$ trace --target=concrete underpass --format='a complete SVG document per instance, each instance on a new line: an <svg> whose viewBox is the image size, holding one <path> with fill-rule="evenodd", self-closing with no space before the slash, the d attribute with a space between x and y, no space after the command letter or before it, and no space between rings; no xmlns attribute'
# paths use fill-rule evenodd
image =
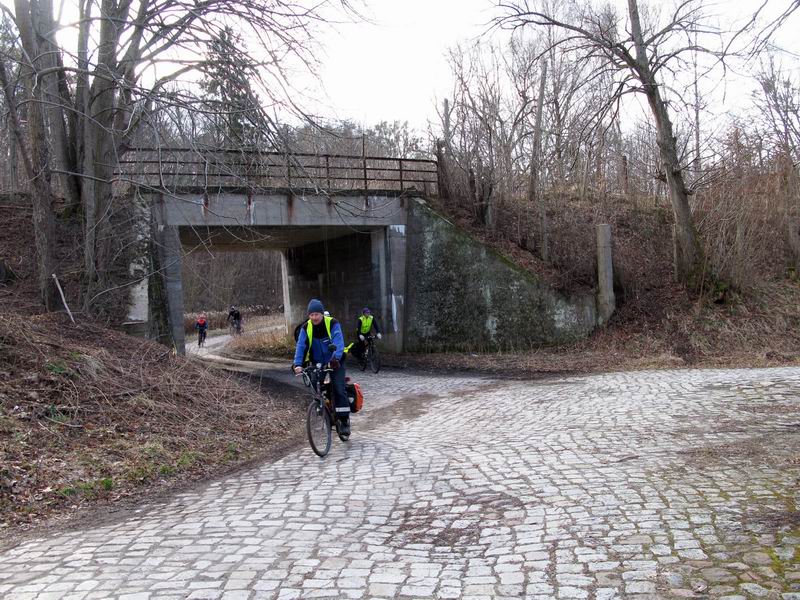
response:
<svg viewBox="0 0 800 600"><path fill-rule="evenodd" d="M310 298L322 298L329 311L347 325L364 305L371 307L385 332L385 348L398 351L403 349L403 331L406 251L405 232L407 198L386 195L366 197L343 196L332 201L324 196L277 194L249 197L232 193L209 198L202 194L188 194L181 197L160 195L155 201L155 216L166 279L172 335L178 348L183 348L183 296L180 272L181 255L188 249L206 247L215 252L266 249L280 250L282 257L283 294L287 332L305 316L305 309Z"/></svg>
<svg viewBox="0 0 800 600"><path fill-rule="evenodd" d="M380 320L385 348L392 351L495 350L558 344L586 337L599 323L594 291L569 296L556 291L534 274L514 264L438 214L425 199L438 187L436 162L427 160L266 154L247 157L252 179L240 182L241 156L226 154L223 162L209 163L195 153L181 151L175 159L172 191L142 183L137 193L148 200L151 237L149 264L157 266L140 298L147 296L138 328L184 352L183 297L181 260L187 250L206 247L215 252L274 248L282 253L283 300L287 333L304 317L309 298L316 297L348 328L362 306L369 306ZM163 159L146 158L140 170L132 159L130 176L163 183ZM312 188L291 187L301 173ZM335 161L351 161L348 166L334 166ZM351 189L332 192L336 184ZM262 160L257 170L250 162Z"/></svg>

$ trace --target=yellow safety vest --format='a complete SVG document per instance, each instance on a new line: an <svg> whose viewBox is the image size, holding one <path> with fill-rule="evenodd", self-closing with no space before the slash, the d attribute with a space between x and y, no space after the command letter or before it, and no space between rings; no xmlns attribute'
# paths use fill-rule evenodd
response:
<svg viewBox="0 0 800 600"><path fill-rule="evenodd" d="M305 361L308 362L310 361L310 354L313 336L313 324L310 319L307 322L306 331L308 340L306 353L305 356ZM329 339L331 338L331 325L332 317L324 317L324 320Z"/></svg>
<svg viewBox="0 0 800 600"><path fill-rule="evenodd" d="M361 316L359 317L360 325L360 333L364 335L368 334L371 330L374 317L370 315L369 317Z"/></svg>

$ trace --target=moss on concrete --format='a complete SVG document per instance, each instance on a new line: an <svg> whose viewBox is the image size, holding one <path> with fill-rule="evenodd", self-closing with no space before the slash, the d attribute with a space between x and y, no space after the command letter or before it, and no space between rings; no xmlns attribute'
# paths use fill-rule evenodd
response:
<svg viewBox="0 0 800 600"><path fill-rule="evenodd" d="M587 336L595 327L595 304L593 295L568 297L556 292L532 274L518 267L433 212L422 201L414 201L409 208L409 219L406 231L408 248L407 283L408 309L405 343L406 349L420 351L510 349L523 349L546 345L562 344Z"/></svg>

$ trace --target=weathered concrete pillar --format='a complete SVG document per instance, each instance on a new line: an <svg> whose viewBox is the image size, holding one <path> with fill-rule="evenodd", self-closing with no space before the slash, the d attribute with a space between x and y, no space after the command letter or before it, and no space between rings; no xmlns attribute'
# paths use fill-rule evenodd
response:
<svg viewBox="0 0 800 600"><path fill-rule="evenodd" d="M165 285L168 308L168 318L174 347L179 354L185 354L184 311L182 284L182 248L177 227L158 225L159 257Z"/></svg>
<svg viewBox="0 0 800 600"><path fill-rule="evenodd" d="M382 327L388 331L391 322L388 308L389 304L388 270L387 259L387 238L385 229L381 229L370 233L372 269L372 297L375 298L377 304L373 309Z"/></svg>
<svg viewBox="0 0 800 600"><path fill-rule="evenodd" d="M291 250L284 250L281 254L282 281L284 312L287 334L293 334L295 326L306 317L305 310L313 291L309 291L303 284L302 277L291 255Z"/></svg>
<svg viewBox="0 0 800 600"><path fill-rule="evenodd" d="M288 250L281 251L282 294L283 298L284 315L287 334L292 334L294 326L292 319L293 315L292 314L291 289L289 279Z"/></svg>
<svg viewBox="0 0 800 600"><path fill-rule="evenodd" d="M387 320L386 330L392 335L387 341L387 348L400 353L404 348L405 312L406 278L406 264L407 250L405 225L394 225L389 227L387 231L388 245L388 268L389 296L388 301L391 318Z"/></svg>
<svg viewBox="0 0 800 600"><path fill-rule="evenodd" d="M149 254L151 249L152 225L152 210L146 199L136 193L133 198L135 219L133 225L135 232L135 242L133 246L133 258L129 266L129 277L137 282L129 287L129 305L125 320L121 325L124 331L129 334L144 337L148 336L150 325L149 271L151 270L151 258Z"/></svg>
<svg viewBox="0 0 800 600"><path fill-rule="evenodd" d="M598 280L597 307L597 321L600 326L606 325L615 309L615 299L613 285L613 268L612 257L611 228L609 224L598 224L597 229L597 258Z"/></svg>

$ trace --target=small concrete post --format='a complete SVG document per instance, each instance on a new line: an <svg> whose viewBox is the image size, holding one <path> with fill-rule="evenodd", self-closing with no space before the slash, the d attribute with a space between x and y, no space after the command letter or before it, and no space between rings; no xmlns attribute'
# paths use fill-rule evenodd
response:
<svg viewBox="0 0 800 600"><path fill-rule="evenodd" d="M613 271L611 237L611 228L609 224L598 224L597 229L597 261L598 277L597 316L598 326L605 326L615 310L615 299L613 285Z"/></svg>

